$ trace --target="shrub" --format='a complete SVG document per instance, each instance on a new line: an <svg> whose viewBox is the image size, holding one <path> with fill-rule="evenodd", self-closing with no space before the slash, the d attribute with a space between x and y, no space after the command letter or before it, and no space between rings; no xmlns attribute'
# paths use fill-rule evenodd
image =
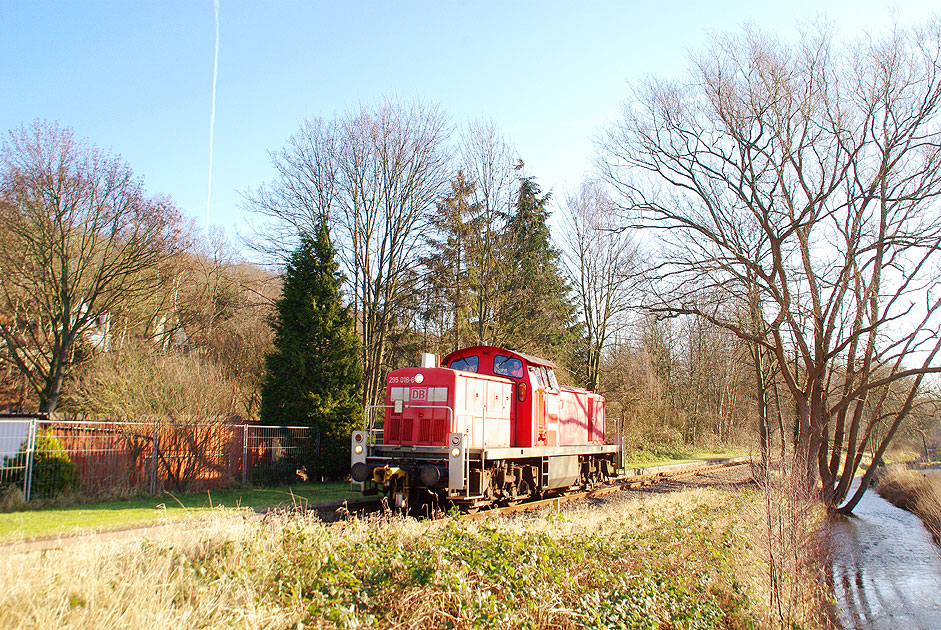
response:
<svg viewBox="0 0 941 630"><path fill-rule="evenodd" d="M45 431L37 434L35 441L32 466L31 497L36 496L48 497L78 489L79 481L78 469L57 437ZM6 466L10 461L22 466L26 461L27 444L24 442L16 456L4 458ZM13 486L22 488L25 470L25 465L7 480Z"/></svg>
<svg viewBox="0 0 941 630"><path fill-rule="evenodd" d="M195 421L207 423L238 416L237 383L226 375L220 367L197 353L157 352L147 344L130 342L110 352L98 354L72 376L68 398L63 403L63 410L74 412L108 414L125 417L154 417L174 419L191 418Z"/></svg>
<svg viewBox="0 0 941 630"><path fill-rule="evenodd" d="M296 461L292 458L281 458L266 466L261 466L252 468L249 473L249 480L252 485L280 485L298 483L303 480L298 474L299 467Z"/></svg>
<svg viewBox="0 0 941 630"><path fill-rule="evenodd" d="M67 452L57 437L47 432L37 434L35 445L31 489L31 493L40 496L52 496L60 493L73 491L78 488L79 476L77 467L71 460Z"/></svg>

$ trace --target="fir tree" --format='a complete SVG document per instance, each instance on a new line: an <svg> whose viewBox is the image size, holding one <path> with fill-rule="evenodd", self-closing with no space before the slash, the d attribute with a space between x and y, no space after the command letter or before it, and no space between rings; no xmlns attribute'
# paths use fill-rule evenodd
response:
<svg viewBox="0 0 941 630"><path fill-rule="evenodd" d="M311 440L300 459L311 473L342 477L349 468L349 433L362 425L361 391L362 370L359 358L359 345L349 308L342 303L340 288L345 277L339 271L329 233L325 225L321 224L315 237L304 234L286 269L282 291L272 323L275 334L274 351L266 357L266 376L262 387L261 420L267 424L312 426Z"/></svg>
<svg viewBox="0 0 941 630"><path fill-rule="evenodd" d="M545 357L567 363L575 343L575 309L570 298L570 290L560 271L560 252L552 246L548 224L550 194L541 195L541 191L533 177L522 177L514 211L507 224L507 264L512 266L514 273L510 275L505 289L506 300L501 309L500 326L504 344L525 351L541 354Z"/></svg>

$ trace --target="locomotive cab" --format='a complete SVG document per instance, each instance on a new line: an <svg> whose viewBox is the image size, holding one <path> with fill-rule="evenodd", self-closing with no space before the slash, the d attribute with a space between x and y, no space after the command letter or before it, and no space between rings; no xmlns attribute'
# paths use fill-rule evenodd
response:
<svg viewBox="0 0 941 630"><path fill-rule="evenodd" d="M558 436L559 386L554 372L557 367L554 363L534 356L489 346L477 346L452 353L444 358L444 363L452 369L470 371L509 378L513 388L512 417L514 426L512 446L528 448L539 446L558 446Z"/></svg>

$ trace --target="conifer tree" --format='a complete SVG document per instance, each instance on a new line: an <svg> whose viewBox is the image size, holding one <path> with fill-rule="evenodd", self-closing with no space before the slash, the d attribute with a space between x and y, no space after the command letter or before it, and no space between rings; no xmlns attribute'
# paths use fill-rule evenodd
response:
<svg viewBox="0 0 941 630"><path fill-rule="evenodd" d="M311 473L335 477L344 475L349 470L349 433L362 425L361 391L362 370L359 358L359 345L350 311L342 302L341 287L344 277L338 270L335 253L326 225L321 223L315 236L303 234L298 248L293 254L287 266L282 291L272 323L275 334L274 351L266 357L266 374L262 389L261 418L265 424L311 426L311 442L302 451L299 463L306 465Z"/></svg>
<svg viewBox="0 0 941 630"><path fill-rule="evenodd" d="M522 177L514 212L508 222L506 235L507 251L506 264L514 270L507 278L505 301L500 318L501 334L504 344L525 351L542 354L547 357L566 363L575 344L575 310L570 298L570 290L560 271L560 252L552 246L548 224L550 194L541 195L541 190L533 177Z"/></svg>

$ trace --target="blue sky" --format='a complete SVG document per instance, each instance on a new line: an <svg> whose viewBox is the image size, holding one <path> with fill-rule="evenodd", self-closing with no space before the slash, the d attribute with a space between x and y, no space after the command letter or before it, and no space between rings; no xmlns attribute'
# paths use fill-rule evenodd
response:
<svg viewBox="0 0 941 630"><path fill-rule="evenodd" d="M239 208L239 192L272 178L266 151L278 149L306 117L333 115L390 96L436 101L458 124L472 118L491 118L517 149L543 188L561 197L590 171L596 134L615 118L627 92L627 82L651 74L681 76L690 51L700 50L718 33L737 31L746 22L791 38L798 24L825 12L845 37L883 29L893 8L901 25L917 24L932 12L928 2L699 2L416 2L258 2L221 0L211 220L233 237L252 218ZM0 0L0 132L41 117L74 128L78 135L122 155L145 181L150 192L169 194L201 227L205 218L214 33L213 1L103 2Z"/></svg>

